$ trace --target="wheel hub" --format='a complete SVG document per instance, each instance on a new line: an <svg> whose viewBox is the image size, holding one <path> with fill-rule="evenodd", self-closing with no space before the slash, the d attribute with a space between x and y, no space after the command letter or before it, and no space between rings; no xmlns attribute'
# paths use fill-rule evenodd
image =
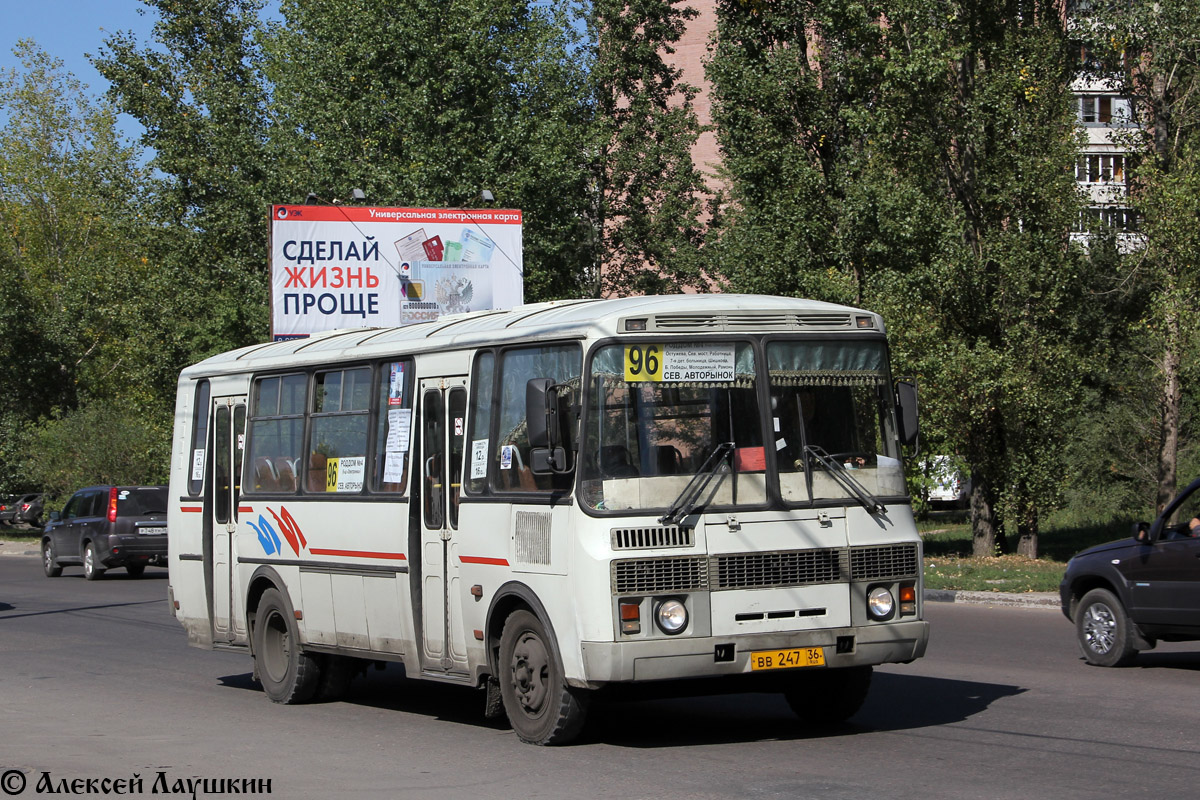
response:
<svg viewBox="0 0 1200 800"><path fill-rule="evenodd" d="M1095 652L1101 654L1109 652L1115 643L1116 620L1110 608L1101 604L1093 604L1087 611L1084 622L1083 630L1085 639L1089 648Z"/></svg>
<svg viewBox="0 0 1200 800"><path fill-rule="evenodd" d="M517 642L513 652L512 666L513 684L518 699L526 712L532 714L540 712L545 704L549 666L549 659L544 645L539 638L526 631Z"/></svg>

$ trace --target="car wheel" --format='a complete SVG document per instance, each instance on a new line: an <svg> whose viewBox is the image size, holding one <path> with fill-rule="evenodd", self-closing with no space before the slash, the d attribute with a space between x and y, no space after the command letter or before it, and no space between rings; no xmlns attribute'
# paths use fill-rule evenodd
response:
<svg viewBox="0 0 1200 800"><path fill-rule="evenodd" d="M57 565L52 542L48 539L42 541L42 557L44 572L46 576L52 578L61 576L62 572L62 568Z"/></svg>
<svg viewBox="0 0 1200 800"><path fill-rule="evenodd" d="M568 686L542 622L533 614L520 609L506 619L500 642L499 678L504 707L512 728L521 740L530 744L545 745L564 744L574 739L581 731L586 718L588 694Z"/></svg>
<svg viewBox="0 0 1200 800"><path fill-rule="evenodd" d="M797 674L794 682L785 689L784 696L790 708L805 724L826 725L842 722L855 714L860 709L868 694L872 677L872 666L829 669Z"/></svg>
<svg viewBox="0 0 1200 800"><path fill-rule="evenodd" d="M319 676L318 664L312 656L302 650L294 617L280 592L273 588L265 591L261 597L253 627L254 657L257 672L265 693L274 702L284 704L297 704L311 700L317 688Z"/></svg>
<svg viewBox="0 0 1200 800"><path fill-rule="evenodd" d="M142 563L137 563L135 564L127 564L125 568L128 574L132 578L140 578L145 571L146 565Z"/></svg>
<svg viewBox="0 0 1200 800"><path fill-rule="evenodd" d="M90 581L100 579L104 574L106 569L100 565L100 561L94 543L90 542L86 546L83 560L84 574L85 578Z"/></svg>
<svg viewBox="0 0 1200 800"><path fill-rule="evenodd" d="M1094 589L1083 596L1077 610L1075 619L1078 641L1086 661L1094 665L1110 667L1124 666L1130 663L1136 655L1134 627L1116 596L1108 589Z"/></svg>

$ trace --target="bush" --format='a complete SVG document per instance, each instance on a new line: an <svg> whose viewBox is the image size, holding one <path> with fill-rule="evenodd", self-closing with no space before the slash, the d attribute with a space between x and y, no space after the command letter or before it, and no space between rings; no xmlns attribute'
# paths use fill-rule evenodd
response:
<svg viewBox="0 0 1200 800"><path fill-rule="evenodd" d="M163 419L132 404L107 401L94 401L87 405L60 417L46 420L27 428L23 443L25 456L23 473L51 498L61 498L83 486L106 483L138 485L165 484L168 476L170 455L170 418Z"/></svg>

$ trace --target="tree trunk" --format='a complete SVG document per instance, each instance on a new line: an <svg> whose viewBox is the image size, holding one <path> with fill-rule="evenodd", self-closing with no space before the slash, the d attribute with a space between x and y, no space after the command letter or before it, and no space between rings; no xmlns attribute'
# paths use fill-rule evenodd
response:
<svg viewBox="0 0 1200 800"><path fill-rule="evenodd" d="M973 557L990 557L995 555L1004 547L1003 534L999 531L995 511L994 503L991 497L988 484L983 480L974 480L970 501L970 512L973 535Z"/></svg>
<svg viewBox="0 0 1200 800"><path fill-rule="evenodd" d="M1031 511L1023 522L1018 525L1018 533L1017 554L1033 559L1038 558L1038 541L1039 531L1038 516L1036 511Z"/></svg>
<svg viewBox="0 0 1200 800"><path fill-rule="evenodd" d="M1166 345L1162 359L1162 394L1160 400L1160 441L1157 476L1158 480L1157 511L1161 512L1177 492L1177 464L1182 396L1179 372L1180 365L1179 348L1180 323L1176 315L1171 313L1166 322Z"/></svg>

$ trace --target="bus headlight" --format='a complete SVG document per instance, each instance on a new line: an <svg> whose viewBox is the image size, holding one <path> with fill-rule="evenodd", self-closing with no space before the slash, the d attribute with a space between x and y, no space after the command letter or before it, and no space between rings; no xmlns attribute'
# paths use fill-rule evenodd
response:
<svg viewBox="0 0 1200 800"><path fill-rule="evenodd" d="M662 632L669 635L676 635L685 630L688 624L688 612L684 603L679 598L671 598L659 602L655 609L655 620L657 625Z"/></svg>
<svg viewBox="0 0 1200 800"><path fill-rule="evenodd" d="M893 613L895 606L894 598L888 588L880 586L872 589L868 592L867 599L868 610L871 617L878 620L888 619Z"/></svg>

